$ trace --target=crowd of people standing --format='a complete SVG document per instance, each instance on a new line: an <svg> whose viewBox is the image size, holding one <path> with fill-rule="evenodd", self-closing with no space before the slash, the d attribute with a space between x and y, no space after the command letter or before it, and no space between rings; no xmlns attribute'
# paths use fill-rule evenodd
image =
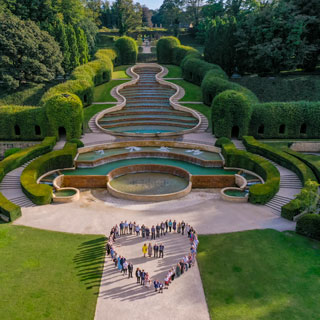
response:
<svg viewBox="0 0 320 320"><path fill-rule="evenodd" d="M137 268L135 274L138 283L143 286L150 288L152 282L156 292L163 293L163 288L168 288L171 282L185 273L194 265L199 242L197 234L193 227L183 221L178 223L174 220L170 219L153 226L150 228L144 225L140 225L133 222L121 221L119 225L116 225L111 229L109 239L106 247L107 255L110 256L116 268L124 275L128 275L128 278L133 278L133 264L124 257L118 254L114 249L114 243L119 236L132 235L140 236L147 239L151 236L151 240L155 240L171 232L183 235L187 234L190 242L190 252L179 261L176 266L171 267L163 281L156 279L151 280L149 273L142 269ZM156 243L153 246L149 241L149 246L145 242L142 248L143 257L147 256L157 258L164 258L164 245Z"/></svg>

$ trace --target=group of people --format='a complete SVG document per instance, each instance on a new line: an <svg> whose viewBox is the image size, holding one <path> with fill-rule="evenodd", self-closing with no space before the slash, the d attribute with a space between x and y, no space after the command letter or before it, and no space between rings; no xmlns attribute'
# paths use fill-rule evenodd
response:
<svg viewBox="0 0 320 320"><path fill-rule="evenodd" d="M168 288L171 282L182 275L190 269L194 264L199 242L197 234L193 227L183 221L178 223L174 220L169 219L155 226L153 225L150 229L144 225L141 226L135 222L121 221L119 225L114 226L111 230L109 240L106 248L108 257L110 255L115 266L118 270L129 278L133 278L133 264L124 257L117 254L113 245L117 238L123 235L134 235L149 239L150 233L151 230L151 240L155 240L156 237L165 236L167 232L181 233L183 236L186 232L190 242L190 252L179 261L175 267L171 267L166 276L162 282L157 279L153 281L155 292L163 293L163 288ZM145 258L147 253L149 257L162 258L164 257L164 245L155 243L154 245L143 243L142 251ZM137 283L145 287L150 288L152 282L148 272L137 267L135 274L137 279Z"/></svg>

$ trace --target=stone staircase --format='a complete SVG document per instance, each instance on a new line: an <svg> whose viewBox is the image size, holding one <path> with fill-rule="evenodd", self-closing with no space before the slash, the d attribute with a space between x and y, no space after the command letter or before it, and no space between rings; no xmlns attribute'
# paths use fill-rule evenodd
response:
<svg viewBox="0 0 320 320"><path fill-rule="evenodd" d="M299 178L296 174L289 170L279 165L273 161L259 155L262 158L272 163L278 170L280 174L280 187L278 192L269 202L264 205L271 209L275 214L280 215L281 213L281 207L290 202L299 193L303 186ZM241 140L234 140L232 141L239 150L247 150Z"/></svg>
<svg viewBox="0 0 320 320"><path fill-rule="evenodd" d="M207 117L205 117L202 113L198 112L196 113L200 116L201 120L201 123L199 127L195 132L195 133L199 133L206 132L209 126L209 125Z"/></svg>

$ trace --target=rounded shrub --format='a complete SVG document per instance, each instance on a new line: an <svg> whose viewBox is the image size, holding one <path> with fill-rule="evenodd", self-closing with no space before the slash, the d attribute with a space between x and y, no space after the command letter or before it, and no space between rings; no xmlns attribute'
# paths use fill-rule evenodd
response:
<svg viewBox="0 0 320 320"><path fill-rule="evenodd" d="M114 63L117 57L117 53L116 50L109 48L107 49L101 49L96 52L94 56L97 59L105 60L109 60L109 59Z"/></svg>
<svg viewBox="0 0 320 320"><path fill-rule="evenodd" d="M251 104L248 98L243 94L233 90L227 90L218 95L214 100L212 104L212 119L213 123L214 133L217 137L226 137L231 138L233 130L233 128L237 128L237 137L241 137L247 134L251 116L252 110Z"/></svg>
<svg viewBox="0 0 320 320"><path fill-rule="evenodd" d="M176 65L180 66L180 65L182 61L185 57L186 56L192 54L196 54L200 52L194 48L189 46L185 46L181 45L173 48L173 50L172 63Z"/></svg>
<svg viewBox="0 0 320 320"><path fill-rule="evenodd" d="M219 94L226 90L232 90L243 93L249 98L252 103L257 103L258 99L253 92L246 88L238 84L229 81L221 75L217 76L216 70L211 70L206 73L201 85L202 94L204 103L210 106L214 98Z"/></svg>
<svg viewBox="0 0 320 320"><path fill-rule="evenodd" d="M168 37L161 37L157 43L157 59L159 63L168 64L174 63L173 62L173 50L175 47L180 46L180 42L178 38L172 36L168 36Z"/></svg>
<svg viewBox="0 0 320 320"><path fill-rule="evenodd" d="M4 158L6 158L22 150L20 149L22 148L9 148L11 149L7 149L4 154Z"/></svg>
<svg viewBox="0 0 320 320"><path fill-rule="evenodd" d="M307 214L301 218L297 221L296 230L297 233L317 240L320 240L320 215L318 214Z"/></svg>
<svg viewBox="0 0 320 320"><path fill-rule="evenodd" d="M118 64L124 65L129 64L134 64L137 62L138 48L136 42L133 38L125 36L123 36L118 39L115 43L115 47L117 48L118 54Z"/></svg>
<svg viewBox="0 0 320 320"><path fill-rule="evenodd" d="M51 133L55 136L59 138L59 134L65 133L67 140L75 138L80 138L82 132L83 112L83 107L81 101L78 96L71 93L65 93L56 95L47 100L45 107Z"/></svg>
<svg viewBox="0 0 320 320"><path fill-rule="evenodd" d="M77 145L77 148L81 148L84 147L84 143L79 139L72 139L67 142L72 143L73 143Z"/></svg>

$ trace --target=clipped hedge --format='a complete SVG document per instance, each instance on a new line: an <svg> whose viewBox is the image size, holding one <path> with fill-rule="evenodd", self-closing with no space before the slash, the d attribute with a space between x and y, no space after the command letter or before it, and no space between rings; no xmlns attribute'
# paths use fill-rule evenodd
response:
<svg viewBox="0 0 320 320"><path fill-rule="evenodd" d="M49 135L46 115L44 109L39 107L13 106L0 106L0 140L42 140Z"/></svg>
<svg viewBox="0 0 320 320"><path fill-rule="evenodd" d="M7 173L19 167L26 162L38 156L47 152L51 151L56 142L56 137L46 137L43 142L35 146L30 147L13 154L0 162L0 182ZM15 204L10 201L0 193L0 213L5 216L10 220L8 221L13 221L18 218L21 214L21 208Z"/></svg>
<svg viewBox="0 0 320 320"><path fill-rule="evenodd" d="M118 54L117 54L116 50L112 49L113 48L110 48L106 49L101 49L96 52L94 56L97 59L105 60L106 61L111 60L113 64L115 64L117 59Z"/></svg>
<svg viewBox="0 0 320 320"><path fill-rule="evenodd" d="M276 102L257 104L254 105L253 111L250 124L250 134L258 138L284 138L282 139L291 138L319 138L320 134L320 102L312 102L300 101L298 102Z"/></svg>
<svg viewBox="0 0 320 320"><path fill-rule="evenodd" d="M257 103L258 99L253 92L242 86L238 84L229 81L225 78L221 77L217 77L215 69L212 71L206 72L206 74L201 84L202 95L203 97L203 101L205 104L210 106L217 95L227 90L233 90L241 93L247 96L251 103Z"/></svg>
<svg viewBox="0 0 320 320"><path fill-rule="evenodd" d="M196 57L192 54L186 56L183 60L181 64L183 78L188 81L198 85L202 85L201 84L207 73L211 70L211 75L215 74L215 78L216 77L224 79L228 79L226 73L222 70L220 66L213 64L207 62Z"/></svg>
<svg viewBox="0 0 320 320"><path fill-rule="evenodd" d="M50 128L51 134L59 138L59 134L60 130L65 131L67 139L68 140L75 138L80 138L82 132L83 114L83 109L81 100L75 95L71 93L57 94L46 101L45 108Z"/></svg>
<svg viewBox="0 0 320 320"><path fill-rule="evenodd" d="M212 116L211 118L213 122L213 131L216 137L226 137L231 138L232 132L232 128L236 126L239 130L239 138L248 133L248 127L252 111L250 101L244 94L231 90L226 90L215 97L215 98L212 104Z"/></svg>
<svg viewBox="0 0 320 320"><path fill-rule="evenodd" d="M269 159L290 170L296 173L300 179L303 185L309 179L313 181L317 181L317 180L311 169L298 159L282 151L280 151L275 148L257 141L254 137L250 136L244 136L243 139L244 144L249 151L253 153L259 154Z"/></svg>
<svg viewBox="0 0 320 320"><path fill-rule="evenodd" d="M81 100L83 105L86 106L91 105L93 100L93 96L94 88L91 83L85 80L70 80L53 87L50 89L42 96L41 103L43 105L52 97L58 94L62 94L66 92L69 92L74 94L78 96Z"/></svg>
<svg viewBox="0 0 320 320"><path fill-rule="evenodd" d="M66 143L63 149L57 151L53 151L35 160L26 167L23 172L20 178L21 186L23 191L32 202L38 205L49 204L52 200L52 187L48 185L42 184L37 184L37 179L47 172L58 169L69 168L73 166L73 160L76 155L77 151L77 145L73 143Z"/></svg>
<svg viewBox="0 0 320 320"><path fill-rule="evenodd" d="M169 37L163 37L158 40L156 50L157 48L157 57L158 63L167 64L172 64L173 62L173 49L178 46L182 45L181 44L178 38L171 36L167 36Z"/></svg>
<svg viewBox="0 0 320 320"><path fill-rule="evenodd" d="M188 46L178 45L180 46L173 47L172 52L172 63L179 66L184 58L188 55L193 54L198 54L199 52L198 50L192 47Z"/></svg>
<svg viewBox="0 0 320 320"><path fill-rule="evenodd" d="M294 218L296 216L301 213L302 213L303 210L301 202L299 199L295 198L285 205L281 207L281 216L286 219L292 221Z"/></svg>
<svg viewBox="0 0 320 320"><path fill-rule="evenodd" d="M263 178L265 182L264 184L260 184L252 185L249 190L249 202L254 203L260 204L264 204L271 200L278 191L280 184L280 174L276 167L266 160L258 156L248 152L242 150L238 150L230 140L224 137L221 138L216 141L216 146L221 146L223 155L225 159L227 167L231 167L242 168L254 172Z"/></svg>
<svg viewBox="0 0 320 320"><path fill-rule="evenodd" d="M133 38L125 36L123 36L118 39L115 43L115 47L117 48L118 52L118 63L122 65L133 64L137 63L138 49L136 42Z"/></svg>
<svg viewBox="0 0 320 320"><path fill-rule="evenodd" d="M306 236L320 241L320 215L318 214L307 214L297 221L296 230L297 233Z"/></svg>
<svg viewBox="0 0 320 320"><path fill-rule="evenodd" d="M9 148L11 149L7 149L4 154L4 158L6 158L12 155L13 154L18 152L21 151L21 148Z"/></svg>
<svg viewBox="0 0 320 320"><path fill-rule="evenodd" d="M77 148L81 148L84 147L84 144L81 140L77 139L72 139L67 142L72 143L73 143L77 145Z"/></svg>

